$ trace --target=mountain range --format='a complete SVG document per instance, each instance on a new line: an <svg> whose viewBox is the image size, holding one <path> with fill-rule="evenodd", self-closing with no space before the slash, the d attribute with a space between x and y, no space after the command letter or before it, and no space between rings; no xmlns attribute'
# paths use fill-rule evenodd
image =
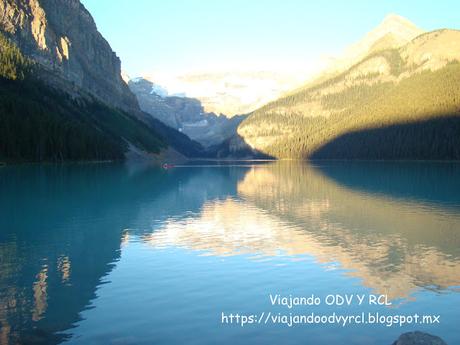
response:
<svg viewBox="0 0 460 345"><path fill-rule="evenodd" d="M142 112L136 98L121 77L120 60L112 50L109 44L98 31L90 14L78 0L0 0L0 160L11 161L110 160L146 156L172 150L179 156L201 155L202 146L185 135L165 125L148 114Z"/></svg>
<svg viewBox="0 0 460 345"><path fill-rule="evenodd" d="M121 72L120 60L99 32L91 15L78 0L0 0L0 161L35 161L161 159L195 157L227 158L232 157L260 157L317 159L460 159L460 31L445 29L426 32L404 18L393 14L386 17L382 23L349 48L312 79L298 87L293 82L265 72L229 75L208 73L184 76L181 82L191 88L172 95L154 79L142 78L131 79ZM203 96L198 98L192 97L190 89Z"/></svg>
<svg viewBox="0 0 460 345"><path fill-rule="evenodd" d="M169 126L185 134L193 140L198 142L207 148L218 145L236 134L237 127L246 116L242 115L236 115L232 117L228 117L222 114L218 115L211 112L206 112L200 100L183 96L179 96L175 95L169 96L166 89L144 78L135 78L128 81L129 88L136 96L142 110Z"/></svg>
<svg viewBox="0 0 460 345"><path fill-rule="evenodd" d="M297 71L247 70L235 70L222 68L222 70L196 71L180 73L176 75L156 77L155 74L144 78L158 82L177 93L182 93L188 97L195 98L201 102L206 112L212 112L218 114L223 114L228 117L245 114L255 110L268 102L277 98L283 94L303 84L308 77Z"/></svg>
<svg viewBox="0 0 460 345"><path fill-rule="evenodd" d="M401 16L394 14L388 14L379 25L369 32L360 40L347 47L341 56L333 58L330 65L322 73L328 75L335 73L342 72L354 65L371 53L386 49L398 48L408 43L415 38L425 32L423 29L419 28L407 19Z"/></svg>
<svg viewBox="0 0 460 345"><path fill-rule="evenodd" d="M344 58L305 85L251 113L239 126L238 133L252 148L277 158L425 159L460 159L460 31L443 29L430 32L424 32L405 19L392 14L378 27L350 49Z"/></svg>

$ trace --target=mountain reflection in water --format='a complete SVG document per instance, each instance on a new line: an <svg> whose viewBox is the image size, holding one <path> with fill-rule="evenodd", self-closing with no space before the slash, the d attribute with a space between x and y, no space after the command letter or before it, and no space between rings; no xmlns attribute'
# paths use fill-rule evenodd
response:
<svg viewBox="0 0 460 345"><path fill-rule="evenodd" d="M199 333L201 342L231 344L249 334L261 344L275 338L294 345L307 335L313 341L340 345L345 338L352 344L387 344L399 335L401 329L345 329L325 335L321 325L293 330L208 327L225 305L241 305L257 309L266 304L266 294L281 289L288 292L371 291L408 303L404 310L437 312L443 306L443 324L436 329L424 328L452 341L460 340L454 326L460 316L448 307L456 304L460 283L460 165L456 163L351 163L325 162L314 164L296 162L246 163L237 165L184 166L166 171L146 166L100 165L29 166L3 167L0 172L0 344L57 344L63 342L86 344L131 339L133 343L150 343L153 338L164 344L191 343ZM240 291L239 298L232 295L234 290Z"/></svg>
<svg viewBox="0 0 460 345"><path fill-rule="evenodd" d="M337 263L351 275L361 278L364 285L392 298L407 298L420 287L440 290L460 286L460 216L456 207L405 198L397 198L381 193L371 193L346 187L323 173L320 167L297 163L278 162L273 164L253 167L237 184L237 197L229 197L224 200L207 201L199 213L178 219L170 218L154 232L142 238L156 247L177 246L221 256L249 254L255 258L285 255L297 260L302 255L312 256L320 263ZM417 183L423 188L424 179ZM376 183L381 175L375 173ZM354 173L363 173L362 169Z"/></svg>

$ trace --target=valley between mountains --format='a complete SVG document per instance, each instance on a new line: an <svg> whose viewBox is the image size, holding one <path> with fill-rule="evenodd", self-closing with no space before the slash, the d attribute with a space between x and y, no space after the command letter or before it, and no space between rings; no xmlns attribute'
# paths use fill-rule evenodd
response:
<svg viewBox="0 0 460 345"><path fill-rule="evenodd" d="M390 15L331 64L303 83L289 91L275 87L249 105L236 96L230 100L223 91L220 99L184 93L170 93L167 88L148 77L131 78L122 73L120 60L98 30L92 16L78 0L0 0L0 162L24 162L143 159L160 161L193 158L364 159L460 160L460 31L447 29L425 32L403 17ZM244 77L260 87L267 76L255 73ZM213 83L220 83L229 90L236 85L224 80L228 76L214 76ZM243 113L235 113L235 109L244 109ZM230 113L218 113L219 108Z"/></svg>

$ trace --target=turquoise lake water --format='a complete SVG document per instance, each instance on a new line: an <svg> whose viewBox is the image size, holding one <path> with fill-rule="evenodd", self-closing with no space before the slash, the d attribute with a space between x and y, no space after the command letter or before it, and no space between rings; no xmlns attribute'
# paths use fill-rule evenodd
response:
<svg viewBox="0 0 460 345"><path fill-rule="evenodd" d="M267 344L390 345L402 332L420 330L442 337L450 345L460 345L460 163L396 162L325 162L315 163L285 162L239 162L222 164L210 163L180 166L167 170L142 165L128 166L120 164L30 165L0 167L0 344ZM430 316L432 323L396 325L370 323L336 324L295 323L290 326L282 320L305 316L356 316L369 314L384 317ZM270 296L319 297L319 305L272 305ZM353 298L350 305L325 304L338 295ZM390 305L370 305L369 297L384 295ZM363 304L357 304L357 296L363 296Z"/></svg>

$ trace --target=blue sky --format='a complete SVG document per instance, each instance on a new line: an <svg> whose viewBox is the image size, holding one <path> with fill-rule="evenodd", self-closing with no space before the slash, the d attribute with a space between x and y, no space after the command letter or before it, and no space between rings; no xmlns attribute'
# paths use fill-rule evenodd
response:
<svg viewBox="0 0 460 345"><path fill-rule="evenodd" d="M348 45L358 40L367 32L379 24L387 14L394 13L404 16L426 31L444 27L459 28L460 1L350 0L309 1L303 0L143 0L80 0L94 17L98 28L122 60L122 68L132 76L144 75L156 70L168 73L201 69L264 68L271 65L286 65L307 64L323 56L337 55Z"/></svg>

